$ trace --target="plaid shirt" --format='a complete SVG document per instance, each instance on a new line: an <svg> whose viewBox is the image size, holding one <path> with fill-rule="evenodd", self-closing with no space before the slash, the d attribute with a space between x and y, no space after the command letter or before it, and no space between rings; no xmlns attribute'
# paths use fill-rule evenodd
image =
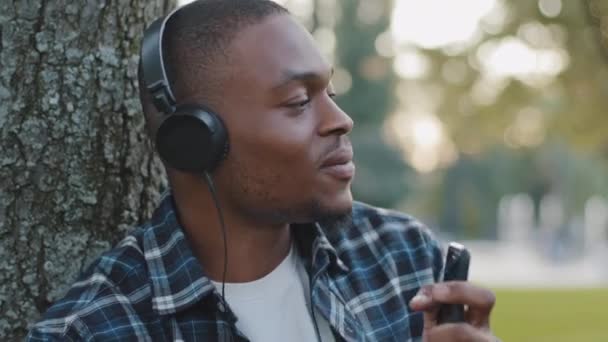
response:
<svg viewBox="0 0 608 342"><path fill-rule="evenodd" d="M192 252L177 218L173 199L170 194L165 196L150 222L135 230L111 250L96 260L72 287L64 298L55 303L31 329L27 341L77 341L248 341L235 326L236 318L223 301ZM311 279L311 303L330 324L337 341L419 341L423 323L421 313L410 312L408 302L422 285L437 281L442 265L441 249L427 229L409 216L355 202L351 222L330 229L317 224L306 227L293 227L293 232Z"/></svg>

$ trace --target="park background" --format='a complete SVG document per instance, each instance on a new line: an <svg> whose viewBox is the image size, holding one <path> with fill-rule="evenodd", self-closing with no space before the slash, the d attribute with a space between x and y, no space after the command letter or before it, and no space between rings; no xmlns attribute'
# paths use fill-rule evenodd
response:
<svg viewBox="0 0 608 342"><path fill-rule="evenodd" d="M504 341L608 341L605 319L608 301L608 137L608 1L519 0L280 0L309 28L324 54L335 64L334 84L340 106L356 120L352 136L358 173L352 190L358 200L404 211L421 219L444 241L459 240L472 250L471 280L496 290L498 300L491 326ZM20 339L31 322L66 290L66 286L96 256L116 243L129 229L149 216L165 183L162 170L145 136L136 90L135 74L140 37L146 24L177 5L172 1L89 1L2 0L0 8L0 256L0 340Z"/></svg>
<svg viewBox="0 0 608 342"><path fill-rule="evenodd" d="M353 192L358 199L408 212L423 220L444 241L457 240L472 250L471 280L495 289L498 299L492 323L495 333L506 341L608 341L605 306L608 302L608 99L608 1L515 0L419 1L411 0L379 1L283 0L286 5L310 28L321 47L337 67L333 82L339 94L337 101L356 121L353 138L357 171Z"/></svg>

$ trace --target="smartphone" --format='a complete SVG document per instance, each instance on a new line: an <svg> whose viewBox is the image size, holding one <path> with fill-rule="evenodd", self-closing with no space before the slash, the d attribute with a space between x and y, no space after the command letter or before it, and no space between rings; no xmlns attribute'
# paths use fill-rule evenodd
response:
<svg viewBox="0 0 608 342"><path fill-rule="evenodd" d="M468 278L468 274L470 259L470 254L466 248L461 244L455 242L451 242L448 247L442 281L466 281ZM460 304L442 304L438 314L438 324L464 322L465 318L464 305Z"/></svg>

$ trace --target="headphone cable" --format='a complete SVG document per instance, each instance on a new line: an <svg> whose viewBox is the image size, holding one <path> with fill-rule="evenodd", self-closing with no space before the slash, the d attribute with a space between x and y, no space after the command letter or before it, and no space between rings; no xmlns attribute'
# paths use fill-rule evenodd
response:
<svg viewBox="0 0 608 342"><path fill-rule="evenodd" d="M223 306L225 311L226 311L228 307L225 298L225 282L227 270L227 266L228 260L226 231L223 216L215 188L213 180L209 172L204 171L204 175L214 203L216 207L218 214L219 221L222 232L224 248L224 260L222 280L221 297ZM322 341L317 323L314 312L314 307L311 307L312 317L314 324L316 334L319 341Z"/></svg>
<svg viewBox="0 0 608 342"><path fill-rule="evenodd" d="M221 296L222 300L222 304L227 311L227 303L225 299L225 283L227 271L228 258L227 247L227 242L225 225L222 212L212 178L209 172L204 171L204 175L211 194L212 198L217 210L218 214L219 221L222 232L224 248L224 260L222 280Z"/></svg>

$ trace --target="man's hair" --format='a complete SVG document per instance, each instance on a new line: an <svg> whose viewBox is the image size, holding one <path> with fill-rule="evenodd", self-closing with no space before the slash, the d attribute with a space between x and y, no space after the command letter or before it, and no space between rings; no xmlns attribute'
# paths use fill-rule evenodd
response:
<svg viewBox="0 0 608 342"><path fill-rule="evenodd" d="M197 0L175 13L169 21L163 35L163 56L168 79L172 90L178 101L182 98L197 94L196 100L213 108L213 103L222 97L212 89L218 88L222 80L228 76L230 57L228 51L229 45L239 32L248 27L259 23L264 19L272 15L289 13L284 7L270 0ZM141 102L146 119L149 134L154 137L161 119L154 107L143 82L141 60L140 61L138 76Z"/></svg>

